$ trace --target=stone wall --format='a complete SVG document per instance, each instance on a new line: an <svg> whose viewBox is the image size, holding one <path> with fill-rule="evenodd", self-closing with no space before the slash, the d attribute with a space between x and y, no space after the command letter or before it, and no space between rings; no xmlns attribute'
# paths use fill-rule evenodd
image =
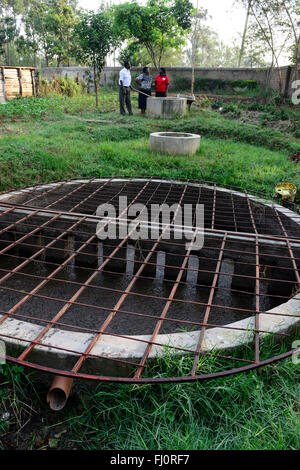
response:
<svg viewBox="0 0 300 470"><path fill-rule="evenodd" d="M195 68L195 77L229 80L255 80L263 86L267 85L270 72L269 69L241 68ZM270 86L275 90L280 91L280 74L282 78L283 90L287 96L291 96L292 90L291 85L295 75L295 70L291 67L286 66L279 69L274 69L270 78ZM63 68L43 68L41 72L44 78L51 79L55 75L67 75L75 79L76 77L86 79L87 74L90 69L86 67L67 67ZM116 85L119 71L122 67L105 67L101 77L102 86L111 86ZM185 67L171 67L167 69L167 73L170 80L170 89L171 91L176 77L184 77L191 78L191 68ZM132 72L133 77L141 73L141 68L133 67ZM154 68L151 75L156 76L156 70Z"/></svg>

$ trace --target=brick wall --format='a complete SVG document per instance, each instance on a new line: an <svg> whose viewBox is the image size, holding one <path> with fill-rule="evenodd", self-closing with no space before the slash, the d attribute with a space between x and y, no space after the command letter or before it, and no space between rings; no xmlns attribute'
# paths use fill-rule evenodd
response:
<svg viewBox="0 0 300 470"><path fill-rule="evenodd" d="M263 86L267 85L270 72L269 69L241 68L195 68L195 77L229 80L256 80ZM281 74L283 86L283 93L285 90L288 97L292 92L291 84L295 75L295 70L287 66L273 70L269 82L272 89L280 91L280 74ZM74 67L56 68L43 68L41 72L43 77L50 79L55 75L67 75L75 79L76 77L85 79L89 68L85 67ZM121 67L105 67L101 77L102 86L111 86L115 84ZM191 68L185 67L171 67L167 69L167 73L170 80L170 91L176 76L186 77L191 78L192 73ZM131 69L133 77L142 72L140 68L134 67ZM151 73L155 78L156 72L154 68Z"/></svg>

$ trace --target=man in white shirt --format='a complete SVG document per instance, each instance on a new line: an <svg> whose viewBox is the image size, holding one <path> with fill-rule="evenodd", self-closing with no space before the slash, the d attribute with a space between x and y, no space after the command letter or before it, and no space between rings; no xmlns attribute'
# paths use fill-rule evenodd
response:
<svg viewBox="0 0 300 470"><path fill-rule="evenodd" d="M119 76L119 93L120 109L120 113L123 115L127 114L125 113L125 103L129 114L133 115L132 111L130 95L131 85L131 75L130 70L131 66L129 62L127 60L124 65L124 68L120 71Z"/></svg>

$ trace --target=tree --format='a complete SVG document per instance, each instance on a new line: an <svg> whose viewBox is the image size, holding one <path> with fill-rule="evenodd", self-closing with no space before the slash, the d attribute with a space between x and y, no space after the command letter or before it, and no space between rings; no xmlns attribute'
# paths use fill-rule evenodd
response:
<svg viewBox="0 0 300 470"><path fill-rule="evenodd" d="M4 60L7 65L11 65L10 48L11 43L15 41L19 34L19 30L16 19L17 15L23 11L24 7L24 0L0 0L0 53L4 56Z"/></svg>
<svg viewBox="0 0 300 470"><path fill-rule="evenodd" d="M144 47L141 47L139 43L132 40L125 48L121 50L119 55L118 60L120 64L124 64L125 61L129 61L132 66L151 66L151 60L147 51Z"/></svg>
<svg viewBox="0 0 300 470"><path fill-rule="evenodd" d="M208 11L203 8L199 8L199 4L198 0L197 0L197 4L196 9L192 18L192 32L190 36L191 48L191 64L192 70L191 89L191 93L194 94L195 73L196 51L197 51L199 36L201 31L202 25L202 21L206 21L208 18Z"/></svg>
<svg viewBox="0 0 300 470"><path fill-rule="evenodd" d="M290 37L291 30L285 32L282 26L283 14L283 5L281 2L273 0L253 0L251 7L251 12L255 21L257 26L257 30L254 34L254 38L261 40L269 49L272 58L271 65L271 70L276 65L278 69L280 89L281 93L283 90L283 81L279 60L281 55L286 48L287 43Z"/></svg>
<svg viewBox="0 0 300 470"><path fill-rule="evenodd" d="M119 55L118 60L121 64L128 60L131 64L131 65L139 67L150 66L152 65L150 57L145 47L141 47L139 43L132 41L123 49L121 51ZM181 46L175 48L169 47L165 47L163 52L161 61L166 67L171 66L180 66L184 65L184 52Z"/></svg>
<svg viewBox="0 0 300 470"><path fill-rule="evenodd" d="M201 23L198 30L197 34L194 35L193 40L194 46L191 45L187 50L187 65L192 66L192 62L195 66L208 67L235 67L237 62L239 53L239 48L234 42L231 46L226 44L219 38L218 34L207 25ZM192 38L189 38L191 43Z"/></svg>
<svg viewBox="0 0 300 470"><path fill-rule="evenodd" d="M6 16L0 19L0 51L4 55L6 64L11 66L10 53L10 43L14 41L18 34L18 30L15 18L10 16Z"/></svg>
<svg viewBox="0 0 300 470"><path fill-rule="evenodd" d="M96 95L96 105L98 108L98 90L101 73L105 65L105 61L106 57L115 46L116 42L113 31L113 26L110 16L104 11L102 10L98 13L90 12L83 13L79 21L74 30L76 40L78 43L78 47L75 51L76 58L82 63L87 64L92 67L94 74L94 83Z"/></svg>
<svg viewBox="0 0 300 470"><path fill-rule="evenodd" d="M177 48L184 43L184 38L185 32L191 25L191 20L192 4L187 0L149 0L145 6L139 5L136 1L115 6L114 8L115 30L121 40L132 40L146 49L154 66L159 70L165 47Z"/></svg>
<svg viewBox="0 0 300 470"><path fill-rule="evenodd" d="M271 69L277 65L279 75L281 92L283 87L283 83L280 68L280 60L283 54L292 51L293 60L297 61L298 50L297 46L300 34L299 28L300 6L299 0L236 0L247 8L247 18L243 38L241 50L241 56L244 52L243 47L247 42L257 44L259 48L263 46L266 52L270 53L271 59ZM249 19L250 25L247 29Z"/></svg>
<svg viewBox="0 0 300 470"><path fill-rule="evenodd" d="M279 0L282 9L285 14L280 23L284 32L288 32L291 39L292 44L291 49L291 58L292 62L296 65L296 80L300 78L300 4L299 0Z"/></svg>
<svg viewBox="0 0 300 470"><path fill-rule="evenodd" d="M73 32L77 19L73 6L66 0L48 0L49 4L49 8L46 19L48 32L52 33L53 41L53 53L57 58L57 66L59 67L62 61L68 61L73 47Z"/></svg>
<svg viewBox="0 0 300 470"><path fill-rule="evenodd" d="M238 66L239 67L241 67L241 64L245 49L245 45L247 32L251 9L252 0L247 0L248 5L247 6L247 10L245 24L243 32L241 47L239 55Z"/></svg>
<svg viewBox="0 0 300 470"><path fill-rule="evenodd" d="M36 56L39 51L45 55L46 67L52 59L56 58L57 62L57 66L60 66L62 61L69 62L74 45L73 40L73 33L74 27L78 19L75 0L31 0L22 17L23 26L24 32L18 41L18 48L20 53L31 52L34 56L34 60L36 64Z"/></svg>

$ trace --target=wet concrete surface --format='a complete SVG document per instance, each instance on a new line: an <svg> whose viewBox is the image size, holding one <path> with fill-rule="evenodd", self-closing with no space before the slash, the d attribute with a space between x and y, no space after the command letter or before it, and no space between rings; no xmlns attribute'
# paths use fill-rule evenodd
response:
<svg viewBox="0 0 300 470"><path fill-rule="evenodd" d="M156 271L156 279L142 278L137 280L131 292L121 306L121 310L140 314L153 315L155 319L122 312L117 313L105 331L118 334L129 335L151 334L155 327L173 287L176 279L164 279L164 269L161 265ZM99 330L106 319L121 297L133 277L133 268L132 255L128 250L129 258L125 274L115 273L99 273L92 282L93 287L87 287L76 301L86 305L73 305L65 312L58 322L78 327ZM93 270L73 265L64 268L55 276L62 281L51 280L38 290L37 294L46 298L32 296L16 309L16 314L26 316L28 321L43 325L47 324L34 318L50 321L61 310L93 272ZM234 264L228 260L223 263L212 303L221 307L212 307L209 316L209 324L224 325L250 316L255 307L255 293L247 294L231 292L232 275L234 271ZM179 284L174 300L171 304L166 318L202 323L206 310L206 305L210 292L210 287L196 285L197 277L191 270L187 276L186 283ZM14 274L0 285L0 307L1 313L10 311L29 292L44 280L34 276L48 277L57 265L38 261L32 261L19 273ZM164 321L159 333L168 333L195 330L200 326L170 321ZM5 270L10 270L20 264L18 258L5 255L0 257L0 278L6 274ZM270 309L281 303L281 298L261 297L261 309ZM197 269L196 261L192 260L189 265L191 269ZM265 281L263 291L267 294L268 287ZM70 329L66 326L58 326L63 329ZM159 260L164 261L163 253ZM247 311L238 311L243 308ZM19 319L26 321L25 317Z"/></svg>

